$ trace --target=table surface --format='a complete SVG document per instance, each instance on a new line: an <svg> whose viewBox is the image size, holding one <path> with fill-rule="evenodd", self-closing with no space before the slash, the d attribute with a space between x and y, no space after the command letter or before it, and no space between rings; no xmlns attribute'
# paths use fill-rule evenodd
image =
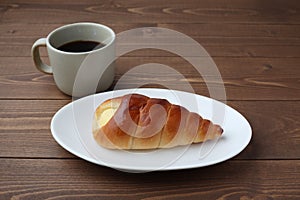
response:
<svg viewBox="0 0 300 200"><path fill-rule="evenodd" d="M207 1L203 0L174 1L118 0L100 2L84 0L57 0L40 2L32 0L1 0L0 5L0 146L0 199L92 199L96 198L105 199L300 199L300 64L300 1L238 0ZM224 81L227 97L227 104L241 112L249 121L253 129L253 137L248 147L237 156L225 162L202 168L184 170L135 174L126 173L93 164L72 155L57 144L52 137L50 130L50 121L55 112L73 99L61 93L55 85L52 76L41 73L34 67L30 52L31 46L36 39L44 37L52 30L62 25L81 21L87 21L100 23L110 26L117 33L139 27L160 27L172 29L183 33L193 38L205 48L215 61ZM159 63L171 66L186 77L198 95L209 95L204 81L185 60L171 53L158 50L146 49L132 52L121 57L117 61L115 85L122 75L135 66L145 63ZM121 86L125 88L132 88L138 83L150 83L153 77L142 74L135 74ZM170 83L173 88L178 89L185 83L174 74L154 77L163 84ZM43 59L47 62L46 50L42 49ZM148 84L148 88L161 86Z"/></svg>

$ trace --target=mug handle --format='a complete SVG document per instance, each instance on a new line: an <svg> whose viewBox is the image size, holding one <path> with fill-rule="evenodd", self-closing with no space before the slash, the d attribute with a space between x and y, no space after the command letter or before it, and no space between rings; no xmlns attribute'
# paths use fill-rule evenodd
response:
<svg viewBox="0 0 300 200"><path fill-rule="evenodd" d="M42 62L41 57L40 59L39 47L43 47L42 46L46 47L46 38L41 38L36 41L35 42L32 47L31 52L34 63L37 69L44 73L51 74L53 73L52 67Z"/></svg>

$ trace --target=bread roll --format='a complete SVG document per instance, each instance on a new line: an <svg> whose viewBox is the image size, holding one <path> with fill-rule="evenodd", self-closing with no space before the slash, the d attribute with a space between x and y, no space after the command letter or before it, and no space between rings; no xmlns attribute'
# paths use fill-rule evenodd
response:
<svg viewBox="0 0 300 200"><path fill-rule="evenodd" d="M146 96L138 94L130 94L107 100L98 106L94 114L92 129L94 138L98 144L106 148L113 149L144 149L169 148L181 145L185 145L202 142L220 137L224 130L218 125L214 125L211 121L204 119L196 113L190 112L183 107L169 103L168 101L164 99L150 98Z"/></svg>

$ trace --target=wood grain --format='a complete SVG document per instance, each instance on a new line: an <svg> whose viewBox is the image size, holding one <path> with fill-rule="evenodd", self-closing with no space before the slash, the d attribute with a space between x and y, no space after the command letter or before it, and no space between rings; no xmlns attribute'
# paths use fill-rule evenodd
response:
<svg viewBox="0 0 300 200"><path fill-rule="evenodd" d="M281 1L259 0L220 0L216 1L198 0L151 1L143 0L63 0L44 1L28 0L0 0L0 7L0 199L142 199L146 200L159 199L242 199L266 200L275 199L300 199L300 152L299 105L300 97L300 56L300 3L296 0ZM64 105L71 101L70 97L65 95L58 90L51 75L46 75L40 72L34 67L30 53L31 46L36 39L46 36L50 31L64 24L84 21L96 22L110 26L116 33L140 27L155 27L168 28L186 34L202 45L214 59L222 76L226 89L228 104L243 114L249 121L253 130L252 140L244 151L229 161L205 168L167 172L156 172L144 174L128 174L86 162L72 155L58 145L53 139L49 128L51 119L55 112ZM169 84L173 89L185 90L184 79L188 80L198 94L209 95L204 78L215 77L204 73L202 78L188 62L169 52L145 49L127 54L117 60L116 78L111 90L119 83L119 88L130 88L142 85L149 87L162 87ZM168 74L131 71L136 67L146 63L160 63L171 67L184 75L185 79L180 77L174 72ZM191 58L200 55L175 37L174 46L185 50ZM211 86L216 89L220 89L220 83L211 80ZM157 29L147 28L147 34L158 34ZM41 54L48 63L47 53L43 47ZM122 82L124 74L128 75L127 80ZM146 34L139 30L138 35ZM163 42L168 35L158 42ZM204 64L207 58L202 57Z"/></svg>
<svg viewBox="0 0 300 200"><path fill-rule="evenodd" d="M222 45L220 42L219 45L205 45L200 41L202 45L211 57L243 57L266 58L299 58L300 45L278 45L276 44L268 46L254 45L249 45L239 42L239 45ZM0 57L31 57L30 53L33 42L34 43L34 39L30 45L6 45L0 46ZM175 55L166 51L162 52L158 50L146 49L131 52L126 56L137 57L168 57ZM187 56L200 57L207 57L202 54L197 53L199 52L190 51L191 46L178 44L173 46L175 50L180 48L183 49ZM41 47L41 56L47 56L46 50ZM126 45L122 45L121 48ZM131 46L136 45L135 43ZM217 42L214 43L217 44Z"/></svg>
<svg viewBox="0 0 300 200"><path fill-rule="evenodd" d="M299 57L299 37L296 36L300 34L298 25L291 26L283 25L258 25L258 29L253 29L254 25L234 24L224 24L220 25L212 24L157 24L140 24L108 24L119 33L122 31L140 27L151 26L156 26L170 28L176 31L179 31L193 38L205 48L211 56L216 57L224 56L229 57ZM51 30L63 24L57 24L46 26L43 24L36 24L30 25L30 29L24 24L7 24L0 26L0 56L10 56L14 57L18 56L30 56L30 49L35 40L41 37L45 37ZM137 52L129 54L132 56L170 56L170 53L164 53L153 51L146 50ZM200 56L198 52L193 52L187 44L178 42L176 45L181 48L186 48L187 56ZM47 55L46 51L43 48L41 53L44 57ZM157 33L156 29L148 28L150 32ZM141 30L139 34L144 34ZM134 45L132 44L123 44L126 45ZM193 29L190 27L198 27ZM170 37L168 34L166 37Z"/></svg>
<svg viewBox="0 0 300 200"><path fill-rule="evenodd" d="M156 172L144 174L129 174L91 164L81 160L41 159L0 159L0 168L5 170L0 170L0 195L1 199L79 199L148 199L213 199L299 199L300 182L299 175L300 162L296 160L292 161L230 161L209 167L197 169L165 172Z"/></svg>
<svg viewBox="0 0 300 200"><path fill-rule="evenodd" d="M52 137L49 129L51 119L55 112L69 101L65 100L60 101L56 100L1 100L0 113L0 157L27 157L32 158L36 157L63 158L68 158L73 157L56 144ZM300 115L296 111L300 109L300 104L296 101L229 101L228 104L239 111L246 116L253 128L253 137L250 145L235 159L299 159L300 151L298 147L300 143L299 120Z"/></svg>
<svg viewBox="0 0 300 200"><path fill-rule="evenodd" d="M233 24L213 24L209 23L199 24L186 24L182 23L170 24L140 23L132 24L105 24L110 27L118 34L120 34L124 31L134 29L136 33L144 34L136 28L144 28L149 32L156 34L160 31L154 28L166 28L183 33L191 37L203 45L210 46L240 46L244 45L269 46L293 46L298 45L299 47L300 40L298 36L300 33L300 26L295 24L294 26L273 24L269 25ZM26 24L14 23L0 24L0 44L7 46L17 46L32 45L35 40L41 37L45 37L53 30L65 24L31 24L30 27ZM170 38L170 35L165 36Z"/></svg>
<svg viewBox="0 0 300 200"><path fill-rule="evenodd" d="M104 24L113 29L116 33L119 33L131 29L147 27L158 27L172 29L186 34L193 37L210 38L218 38L226 40L232 38L257 39L262 38L266 40L274 41L282 39L292 39L296 41L299 40L300 25L276 24L237 24L215 23L209 23L209 21L205 23L166 23L157 23L160 21L153 23L116 23L118 22ZM32 38L35 38L48 35L53 30L61 26L65 25L65 23L50 24L46 23L28 24L20 23L0 23L0 34L1 42L4 43L4 39L14 38L15 39L24 39L20 43L25 43ZM9 43L14 41L8 41Z"/></svg>
<svg viewBox="0 0 300 200"><path fill-rule="evenodd" d="M52 158L50 157L72 158L73 156L58 145L53 138L50 131L50 125L51 119L57 110L64 105L70 102L70 100L58 101L45 100L41 101L38 100L24 101L7 100L9 101L1 101L0 111L0 133L2 140L0 140L0 144L2 152L0 156L9 157L45 157Z"/></svg>
<svg viewBox="0 0 300 200"><path fill-rule="evenodd" d="M114 1L92 2L87 1L83 3L78 0L74 2L67 1L63 3L60 1L55 1L50 4L41 4L34 1L24 3L22 0L17 1L1 1L1 21L5 23L60 23L67 23L79 21L95 21L105 23L154 23L158 21L161 23L203 23L207 22L214 23L227 23L270 24L299 24L299 14L297 11L299 5L297 0L291 1L278 1L270 3L268 0L251 1L227 0L218 1L217 5L213 2L190 0L183 3L179 0L168 2L157 0L152 1L150 6L148 1L144 0L143 1L133 0L126 1L118 0Z"/></svg>
<svg viewBox="0 0 300 200"><path fill-rule="evenodd" d="M300 77L298 63L300 58L285 58L287 59L273 58L214 58L224 82L228 100L299 100L299 81ZM159 87L158 83L163 86L168 86L173 89L186 90L185 81L188 81L196 93L205 95L209 95L206 84L194 67L186 61L178 57L121 57L117 62L116 75L114 84L110 89L116 88L117 83L119 89L138 87L144 85ZM40 72L34 67L30 57L12 58L14 57L3 57L0 61L0 85L2 85L0 92L0 99L68 99L70 98L59 91L56 86L51 75L46 75ZM178 71L178 73L172 72L165 74L155 72L149 73L143 73L140 71L135 72L129 71L142 64L147 63L158 63L166 65ZM212 88L216 89L220 88L220 84L213 84L211 81ZM207 59L203 58L203 63L207 63ZM181 74L185 75L185 79L178 75ZM124 74L126 74L127 79L124 79ZM204 73L202 76L207 77ZM123 77L122 81L118 81Z"/></svg>

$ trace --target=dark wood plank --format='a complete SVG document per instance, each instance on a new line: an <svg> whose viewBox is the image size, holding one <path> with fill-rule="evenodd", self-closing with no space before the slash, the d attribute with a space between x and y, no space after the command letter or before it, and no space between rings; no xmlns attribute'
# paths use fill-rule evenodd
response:
<svg viewBox="0 0 300 200"><path fill-rule="evenodd" d="M293 160L281 161L228 161L224 163L204 168L165 172L157 172L142 174L130 174L91 164L81 160L31 159L0 159L0 165L1 169L6 169L0 171L0 195L1 199L94 199L173 199L286 199L300 199L300 180L299 172L300 166L300 161Z"/></svg>
<svg viewBox="0 0 300 200"><path fill-rule="evenodd" d="M247 101L229 101L228 104L240 112L249 120L253 133L250 144L237 158L254 159L284 159L284 155L290 155L286 158L290 158L291 155L295 155L295 159L299 159L300 151L299 144L300 146L300 132L299 128L300 123L299 119L300 115L296 110L300 110L300 105L298 101L285 102L285 101Z"/></svg>
<svg viewBox="0 0 300 200"><path fill-rule="evenodd" d="M233 59L221 58L223 59L214 58L216 63L222 76L225 86L227 99L232 100L276 100L284 100L299 99L299 68L295 65L298 61L294 60L293 64L289 65L286 59ZM157 83L172 89L187 90L187 86L184 81L189 81L195 92L201 94L209 96L209 94L204 79L200 77L199 73L188 63L182 59L178 58L144 58L140 57L135 59L125 58L118 63L118 70L116 80L115 88L120 89L131 88L135 88L145 84ZM174 68L179 73L169 72L168 75L155 72L157 71L145 73L141 72L132 73L129 71L135 67L147 63L160 63ZM217 90L221 86L217 84L210 87ZM125 73L127 78L123 82L124 75ZM181 73L186 77L182 79ZM202 73L202 77L206 77L206 75ZM205 58L203 62L207 61Z"/></svg>
<svg viewBox="0 0 300 200"><path fill-rule="evenodd" d="M118 34L128 30L145 27L150 31L157 34L157 30L152 29L158 27L171 29L185 34L193 38L203 45L214 46L212 45L224 46L251 45L287 45L299 45L300 41L299 35L300 33L300 25L283 25L273 24L269 25L261 24L212 24L208 23L202 24L187 24L183 23L177 24L162 24L148 23L126 24L120 24L110 23L106 25L110 27ZM53 30L65 24L31 24L9 23L7 24L0 24L0 44L7 46L11 46L16 45L20 46L25 45L32 45L36 38L45 37Z"/></svg>
<svg viewBox="0 0 300 200"><path fill-rule="evenodd" d="M18 98L19 99L69 99L70 97L64 94L57 88L51 75L47 75L40 73L28 73L26 74L21 74L13 75L1 76L1 98L10 99Z"/></svg>
<svg viewBox="0 0 300 200"><path fill-rule="evenodd" d="M41 3L34 1L26 2L20 1L1 1L1 21L8 23L67 23L79 21L97 21L105 23L113 23L117 22L124 23L155 23L158 21L161 23L203 23L207 22L214 23L251 23L270 24L274 23L291 24L299 24L299 14L297 11L299 4L297 0L287 1L279 1L271 2L268 0L241 1L237 0L232 0L228 1L224 0L217 2L201 0L202 1L192 0L183 2L180 0L170 2L157 0L152 1L150 6L148 1L131 0L127 1L118 0L114 1L90 2L86 1L82 3L78 0L74 2L67 1L63 3L60 1L55 1L50 4Z"/></svg>
<svg viewBox="0 0 300 200"><path fill-rule="evenodd" d="M43 117L39 119L21 117L14 120L20 123L15 130L0 130L0 136L4 138L0 140L0 148L3 152L1 153L0 157L13 158L69 158L75 158L72 154L65 150L59 145L55 141L52 136L50 130L50 123L51 119ZM15 123L11 123L12 119L1 119L0 124L4 123L8 123L8 125L17 124ZM43 129L37 129L41 127L41 125ZM33 123L37 123L34 126Z"/></svg>
<svg viewBox="0 0 300 200"><path fill-rule="evenodd" d="M233 24L159 24L160 27L172 28L174 30L182 32L190 36L206 48L210 55L217 57L218 56L253 57L299 57L300 39L298 36L300 33L299 25L288 26L286 25L255 25ZM33 43L37 38L44 37L52 30L63 24L2 24L0 28L0 56L30 56L30 50ZM116 30L116 33L126 30L140 27L151 26L158 26L154 24L140 24L106 24ZM151 51L143 51L132 55L145 56L166 56L163 54ZM179 43L175 45L180 45L180 48L186 48L191 57L193 55L200 56L189 49L191 48L183 43ZM149 28L149 31L156 33L156 30ZM46 56L46 51L42 50L42 55ZM169 56L173 54L165 54ZM168 34L166 37L170 37Z"/></svg>
<svg viewBox="0 0 300 200"><path fill-rule="evenodd" d="M216 63L222 76L224 82L228 100L299 100L299 67L297 63L299 63L299 58L287 58L283 59L277 58L214 58ZM194 67L186 61L177 57L121 57L117 62L116 75L114 85L109 89L114 89L117 83L120 89L136 87L147 84L153 87L159 87L155 82L165 86L169 86L173 89L186 90L185 80L178 75L183 74L187 80L198 94L209 95L206 84ZM9 57L4 57L0 59L0 83L1 87L0 94L0 98L5 99L69 99L69 97L60 92L57 88L51 75L46 75L38 71L34 66L30 57L23 57L19 58ZM136 72L132 73L127 73L129 69L133 69L137 66L146 63L160 63L169 66L178 71L178 74L173 72L168 74L158 74L157 72L147 73ZM118 81L125 73L128 78L126 82ZM214 86L218 89L220 85L216 83ZM203 62L208 61L203 57Z"/></svg>
<svg viewBox="0 0 300 200"><path fill-rule="evenodd" d="M226 24L221 25L222 31L214 24L175 24L171 24L170 28L182 32L191 37L204 46L210 55L216 57L220 56L237 57L299 57L300 38L295 36L300 34L298 25L291 26L281 25L252 25L250 26L237 24L231 25ZM41 24L23 25L16 24L15 28L12 25L4 25L0 26L0 52L0 56L30 56L30 50L32 45L37 38L44 37L52 30L60 25L58 24L46 26ZM148 26L153 24L123 24L121 27L117 24L108 25L114 28L118 34L122 31L134 28ZM147 56L169 56L173 54L162 54L159 52L145 50L130 55ZM199 56L198 52L191 51L190 46L175 39L178 42L173 46L177 45L181 48L185 48L188 55L191 56ZM157 33L157 30L149 28L149 32ZM43 56L47 55L45 50L43 49L42 54ZM169 27L165 24L162 24L161 27ZM140 34L144 34L140 29ZM170 35L166 35L165 37L170 37ZM131 44L123 44L126 45L133 45Z"/></svg>
<svg viewBox="0 0 300 200"><path fill-rule="evenodd" d="M0 157L49 157L66 158L73 157L57 145L52 137L49 129L51 119L55 112L69 101L65 100L60 101L56 100L1 100L0 109ZM249 121L253 129L253 137L250 145L235 159L299 159L300 151L299 146L300 142L299 121L300 114L294 111L300 110L300 104L296 101L229 101L228 104L242 113Z"/></svg>
<svg viewBox="0 0 300 200"><path fill-rule="evenodd" d="M201 37L221 37L225 39L233 37L244 38L251 39L249 38L258 39L262 37L266 40L271 39L288 38L299 39L299 25L274 24L241 24L211 23L207 23L195 24L183 23L179 24L171 23L166 24L158 24L158 27L166 28L178 31L186 34L190 36Z"/></svg>
<svg viewBox="0 0 300 200"><path fill-rule="evenodd" d="M289 39L287 38L299 39L299 33L300 25L274 24L230 24L222 23L218 24L212 23L195 23L191 24L183 22L184 23L135 23L114 23L103 24L110 27L117 33L132 29L138 28L149 27L157 27L166 28L182 32L190 36L197 37L216 37L229 38L233 37L244 38L253 38L257 39L262 37L265 39L271 38L276 39L282 38ZM24 39L45 36L53 30L61 26L65 25L65 23L50 24L46 23L35 24L13 23L0 23L0 38L22 38Z"/></svg>
<svg viewBox="0 0 300 200"><path fill-rule="evenodd" d="M278 75L294 77L298 76L299 70L298 63L300 62L300 58L284 58L286 59L278 58L234 58L220 57L218 58L213 58L222 76L227 77L231 77L242 78L248 75L255 75L258 77L276 76ZM131 57L123 56L117 59L117 63L116 72L119 76L125 73L136 66L143 64L150 63L159 63L163 64L168 65L183 74L191 75L195 73L196 71L192 65L182 58L178 57ZM42 73L36 70L31 57L18 57L14 58L10 57L2 57L0 60L0 75L8 75L34 73ZM200 60L205 63L209 59L203 58ZM47 63L47 57L41 57L45 59Z"/></svg>
<svg viewBox="0 0 300 200"><path fill-rule="evenodd" d="M74 157L57 144L51 135L50 126L51 118L58 109L69 102L69 100L59 101L51 101L47 100L39 101L34 100L30 101L17 100L19 101L11 100L5 101L1 100L0 113L0 125L1 127L0 134L3 140L0 140L0 144L2 152L1 156L8 157L49 157L47 158L56 157Z"/></svg>
<svg viewBox="0 0 300 200"><path fill-rule="evenodd" d="M215 57L243 57L278 58L299 58L300 45L279 45L272 43L275 45L271 45L261 46L260 44L252 45L243 44L243 42L238 42L238 45L224 45L215 41L213 45L206 45L199 41L202 46L203 46L210 56ZM27 57L31 56L31 48L34 41L33 39L32 44L28 45L4 45L0 46L0 57ZM149 57L157 57L174 56L174 54L168 52L164 52L147 49L142 49L144 50L135 51L128 54L128 56L134 57L138 56ZM203 57L203 54L199 54L198 52L190 51L191 47L189 45L179 44L178 45L174 45L174 49L178 48L183 49L187 56ZM41 47L41 56L47 56L46 50ZM125 46L125 44L121 46L119 47ZM131 45L136 45L135 43Z"/></svg>

